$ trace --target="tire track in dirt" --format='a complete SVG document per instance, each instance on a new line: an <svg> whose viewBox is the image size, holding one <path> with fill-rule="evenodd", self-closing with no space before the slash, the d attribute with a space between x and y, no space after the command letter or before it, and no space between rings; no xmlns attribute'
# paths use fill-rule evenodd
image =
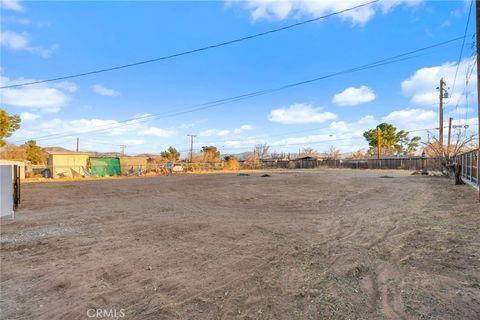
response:
<svg viewBox="0 0 480 320"><path fill-rule="evenodd" d="M260 270L268 265L274 265L292 254L292 249L300 246L296 245L292 245L291 247L285 249L281 255L275 254L267 256L264 261L249 270L242 275L228 279L225 283L207 290L201 290L192 295L188 295L175 302L157 308L144 315L147 316L154 315L172 307L177 306L185 305L194 300L209 296L218 291L224 291L226 290L232 292L232 290L227 290L240 282L245 282L251 278L255 277ZM348 238L357 233L361 230L358 223L353 223L353 228L351 231L344 233L340 237L336 234L331 235L329 238L319 242L304 243L302 249L297 251L296 254L304 254L319 247L321 247L333 241L340 241ZM270 230L266 227L257 225L256 228L277 237L280 235L277 231ZM329 262L325 267L324 273L325 272L334 267L335 264L340 257L336 257L334 260ZM235 263L239 262L244 259L238 259ZM294 238L294 242L300 240ZM227 297L230 299L232 295L231 294ZM367 209L368 212L371 209Z"/></svg>
<svg viewBox="0 0 480 320"><path fill-rule="evenodd" d="M389 261L382 259L384 261L378 262L371 262L369 268L370 270L368 280L369 283L363 283L364 288L368 291L371 291L370 307L377 315L381 315L390 319L405 319L406 316L401 296L401 291L397 283L403 281L403 274L399 266L398 257L393 256ZM393 218L393 224L384 232L382 236L364 247L369 251L379 246L383 243L387 241L398 227L398 220Z"/></svg>

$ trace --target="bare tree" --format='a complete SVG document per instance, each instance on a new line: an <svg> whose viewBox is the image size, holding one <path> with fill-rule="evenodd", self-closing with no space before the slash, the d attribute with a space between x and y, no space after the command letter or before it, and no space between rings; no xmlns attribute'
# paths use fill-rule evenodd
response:
<svg viewBox="0 0 480 320"><path fill-rule="evenodd" d="M259 144L255 145L254 150L254 154L260 159L264 159L268 157L269 153L269 149L270 147L265 143L263 144Z"/></svg>
<svg viewBox="0 0 480 320"><path fill-rule="evenodd" d="M340 151L333 146L330 146L329 150L326 152L327 158L327 159L334 160L339 160L341 158L341 154Z"/></svg>
<svg viewBox="0 0 480 320"><path fill-rule="evenodd" d="M277 152L275 151L270 154L270 157L275 160L283 160L288 158L288 155L284 152Z"/></svg>
<svg viewBox="0 0 480 320"><path fill-rule="evenodd" d="M350 155L349 158L350 159L363 159L367 157L367 154L364 149L360 149Z"/></svg>
<svg viewBox="0 0 480 320"><path fill-rule="evenodd" d="M436 136L429 133L429 137L426 143L424 143L424 148L423 150L427 156L432 157L440 157L445 159L449 159L458 155L465 152L476 149L476 143L475 145L476 136L472 134L467 135L466 133L462 133L461 129L456 131L453 135L453 143L450 144L450 148L448 148L448 144L442 146Z"/></svg>
<svg viewBox="0 0 480 320"><path fill-rule="evenodd" d="M318 153L315 149L308 147L307 147L303 149L303 155L306 156L317 156L318 154Z"/></svg>

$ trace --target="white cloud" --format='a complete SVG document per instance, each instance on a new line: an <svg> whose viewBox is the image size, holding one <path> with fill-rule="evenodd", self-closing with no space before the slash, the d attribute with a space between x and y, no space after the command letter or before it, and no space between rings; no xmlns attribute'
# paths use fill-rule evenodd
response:
<svg viewBox="0 0 480 320"><path fill-rule="evenodd" d="M124 143L128 145L141 145L145 144L145 140L141 139L127 139L122 141L124 142Z"/></svg>
<svg viewBox="0 0 480 320"><path fill-rule="evenodd" d="M20 87L1 89L0 92L0 99L3 104L16 107L38 109L47 112L57 112L69 102L70 98L66 92L72 92L74 84L70 84L69 89L62 88L62 85L49 85L44 83L42 84L38 84ZM36 80L23 78L13 79L9 79L8 77L0 76L0 85L5 86L34 81Z"/></svg>
<svg viewBox="0 0 480 320"><path fill-rule="evenodd" d="M22 122L30 121L35 120L41 117L40 116L40 115L28 112L22 112L20 115Z"/></svg>
<svg viewBox="0 0 480 320"><path fill-rule="evenodd" d="M98 84L92 86L92 90L97 93L104 96L117 96L121 93L117 91L116 90L107 88L102 85Z"/></svg>
<svg viewBox="0 0 480 320"><path fill-rule="evenodd" d="M0 44L10 49L17 50L23 49L27 47L28 47L29 42L28 35L25 33L18 33L11 31L3 31L1 32L0 33Z"/></svg>
<svg viewBox="0 0 480 320"><path fill-rule="evenodd" d="M21 5L19 0L0 0L0 8L2 8L8 10L18 11L22 11L23 9L22 5Z"/></svg>
<svg viewBox="0 0 480 320"><path fill-rule="evenodd" d="M162 137L166 137L171 136L175 133L172 131L153 126L150 127L139 131L138 134L141 135L153 136Z"/></svg>
<svg viewBox="0 0 480 320"><path fill-rule="evenodd" d="M27 121L23 123L20 129L14 132L9 142L17 143L25 141L32 138L38 141L39 145L44 146L61 146L71 150L75 149L76 137L80 136L80 149L85 150L105 152L119 151L119 145L123 144L127 144L127 150L129 154L150 153L157 153L162 150L165 143L171 144L177 143L171 138L160 138L156 135L141 135L140 132L149 130L152 127L140 121L142 120L121 121L110 119L83 118L75 119L71 119L44 117L34 121ZM45 140L38 137L49 135L58 135L58 137L51 137ZM144 115L136 115L131 118L138 118ZM154 133L158 133L160 131L150 130Z"/></svg>
<svg viewBox="0 0 480 320"><path fill-rule="evenodd" d="M98 119L94 118L90 119L85 118L70 120L68 120L57 118L44 121L34 127L36 128L38 135L53 134L63 134L68 133L69 135L73 135L85 133L92 134L97 134L102 136L117 137L127 134L129 139L135 134L140 134L139 132L149 129L140 122L141 119L137 119L124 122L111 119Z"/></svg>
<svg viewBox="0 0 480 320"><path fill-rule="evenodd" d="M382 119L385 122L391 123L400 130L414 130L438 127L438 113L432 110L418 109L412 108L408 108L390 112L389 114ZM414 133L417 135L419 133Z"/></svg>
<svg viewBox="0 0 480 320"><path fill-rule="evenodd" d="M262 19L285 19L290 16L297 17L305 16L316 17L347 9L365 3L365 0L346 0L342 1L336 0L285 0L281 1L275 0L249 0L245 1L237 1L250 11L251 16L254 21ZM388 1L384 1L340 14L341 20L349 20L356 24L364 24L374 17L376 11L380 11L385 14L389 12L393 7L401 5L417 6L423 2L423 0L392 0Z"/></svg>
<svg viewBox="0 0 480 320"><path fill-rule="evenodd" d="M53 52L58 48L58 44L54 44L49 47L51 48L44 48L30 45L30 39L28 34L24 32L23 33L19 33L12 31L7 30L0 32L0 45L5 47L11 50L21 51L25 51L37 54L44 58L50 57Z"/></svg>
<svg viewBox="0 0 480 320"><path fill-rule="evenodd" d="M347 88L340 93L334 95L332 102L340 106L354 106L359 104L371 102L371 101L375 100L376 96L372 89L366 86L362 86L358 88L352 87Z"/></svg>
<svg viewBox="0 0 480 320"><path fill-rule="evenodd" d="M431 110L417 109L405 109L401 110L393 111L387 115L384 119L387 122L392 123L398 125L403 125L403 126L412 124L417 125L418 122L429 122L434 121L437 117L437 113Z"/></svg>
<svg viewBox="0 0 480 320"><path fill-rule="evenodd" d="M212 136L225 136L231 133L229 132L231 131L224 129L220 129L222 130L216 129L209 129L199 133L199 136L207 137Z"/></svg>
<svg viewBox="0 0 480 320"><path fill-rule="evenodd" d="M319 107L315 108L309 104L294 104L290 106L272 110L268 116L269 121L285 124L312 123L320 123L325 122L331 120L335 120L337 116L330 112L321 112L323 108Z"/></svg>
<svg viewBox="0 0 480 320"><path fill-rule="evenodd" d="M228 130L221 130L216 134L219 136L225 136L229 134L231 132Z"/></svg>
<svg viewBox="0 0 480 320"><path fill-rule="evenodd" d="M55 84L54 86L57 88L62 89L69 92L73 92L77 91L78 88L76 84L70 82L64 81L65 82L60 82Z"/></svg>
<svg viewBox="0 0 480 320"><path fill-rule="evenodd" d="M244 132L247 131L253 130L253 126L248 124L244 124L246 125L243 125L238 128L234 129L234 131L232 131L236 134L239 134Z"/></svg>
<svg viewBox="0 0 480 320"><path fill-rule="evenodd" d="M318 143L327 143L328 141L332 141L336 139L335 135L331 134L320 134L316 135L312 135L300 137L290 137L275 141L271 143L272 148L273 147L280 146L298 145Z"/></svg>
<svg viewBox="0 0 480 320"><path fill-rule="evenodd" d="M453 86L455 74L457 67L457 63L453 62L446 62L440 66L428 67L422 68L418 70L407 79L401 82L402 93L409 97L412 104L419 106L433 105L439 102L439 93L436 89L439 85L440 78L443 78L446 83L446 89ZM456 105L457 103L462 106L466 103L466 96L464 91L466 75L470 74L468 89L469 94L468 99L476 99L476 69L473 64L474 60L470 59L465 59L460 62L457 76L454 92L450 92L450 98L445 100L446 104Z"/></svg>
<svg viewBox="0 0 480 320"><path fill-rule="evenodd" d="M370 115L366 115L361 118L355 122L335 121L331 123L329 128L330 132L337 134L341 134L350 136L354 137L355 136L362 136L363 132L370 129L374 128L379 123L374 116Z"/></svg>
<svg viewBox="0 0 480 320"><path fill-rule="evenodd" d="M3 23L8 24L19 24L26 25L30 24L30 20L29 20L26 18L21 18L14 16L6 16L1 18L3 18Z"/></svg>

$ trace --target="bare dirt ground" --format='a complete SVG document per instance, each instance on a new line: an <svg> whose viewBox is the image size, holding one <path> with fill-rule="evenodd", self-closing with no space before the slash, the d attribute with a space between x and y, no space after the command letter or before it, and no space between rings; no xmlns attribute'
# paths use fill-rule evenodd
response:
<svg viewBox="0 0 480 320"><path fill-rule="evenodd" d="M124 313L126 319L480 319L480 208L475 190L468 186L452 186L446 178L413 176L403 171L324 170L273 171L270 178L258 174L242 177L235 174L166 176L145 178L52 183L32 183L23 185L23 203L15 221L1 220L1 319L90 319L87 314L88 309L116 309L118 319Z"/></svg>

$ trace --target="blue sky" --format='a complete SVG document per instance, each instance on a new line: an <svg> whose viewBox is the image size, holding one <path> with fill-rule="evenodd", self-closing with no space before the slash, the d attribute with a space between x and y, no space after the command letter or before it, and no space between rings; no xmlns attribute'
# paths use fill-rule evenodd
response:
<svg viewBox="0 0 480 320"><path fill-rule="evenodd" d="M318 77L461 36L465 30L470 1L440 1L398 0L381 2L363 9L263 37L177 58L111 72L37 85L0 90L1 106L9 112L22 115L23 125L8 141L19 143L29 138L50 137L37 140L41 146L61 146L73 149L78 134L82 150L118 151L121 144L127 145L126 153L160 152L171 144L183 151L189 148L188 133L197 134L196 150L206 144L215 144L224 154L248 151L257 143L268 143L274 151L295 151L307 146L324 152L331 144L345 153L367 147L360 133L383 121L391 122L401 129L413 130L438 127L438 81L443 76L452 92L446 108L446 118L453 115L457 124L476 124L476 73L472 71L467 91L464 76L471 71L473 50L471 46L475 22L472 16L455 87L452 88L461 46L461 40L427 51L420 57L381 67L340 76L285 90L204 110L147 121L133 121L127 126L118 126L118 122L136 117L193 107L202 103ZM357 5L366 1L252 1L143 2L113 1L80 2L2 1L1 16L1 86L72 74L144 60L192 49L276 28Z"/></svg>

